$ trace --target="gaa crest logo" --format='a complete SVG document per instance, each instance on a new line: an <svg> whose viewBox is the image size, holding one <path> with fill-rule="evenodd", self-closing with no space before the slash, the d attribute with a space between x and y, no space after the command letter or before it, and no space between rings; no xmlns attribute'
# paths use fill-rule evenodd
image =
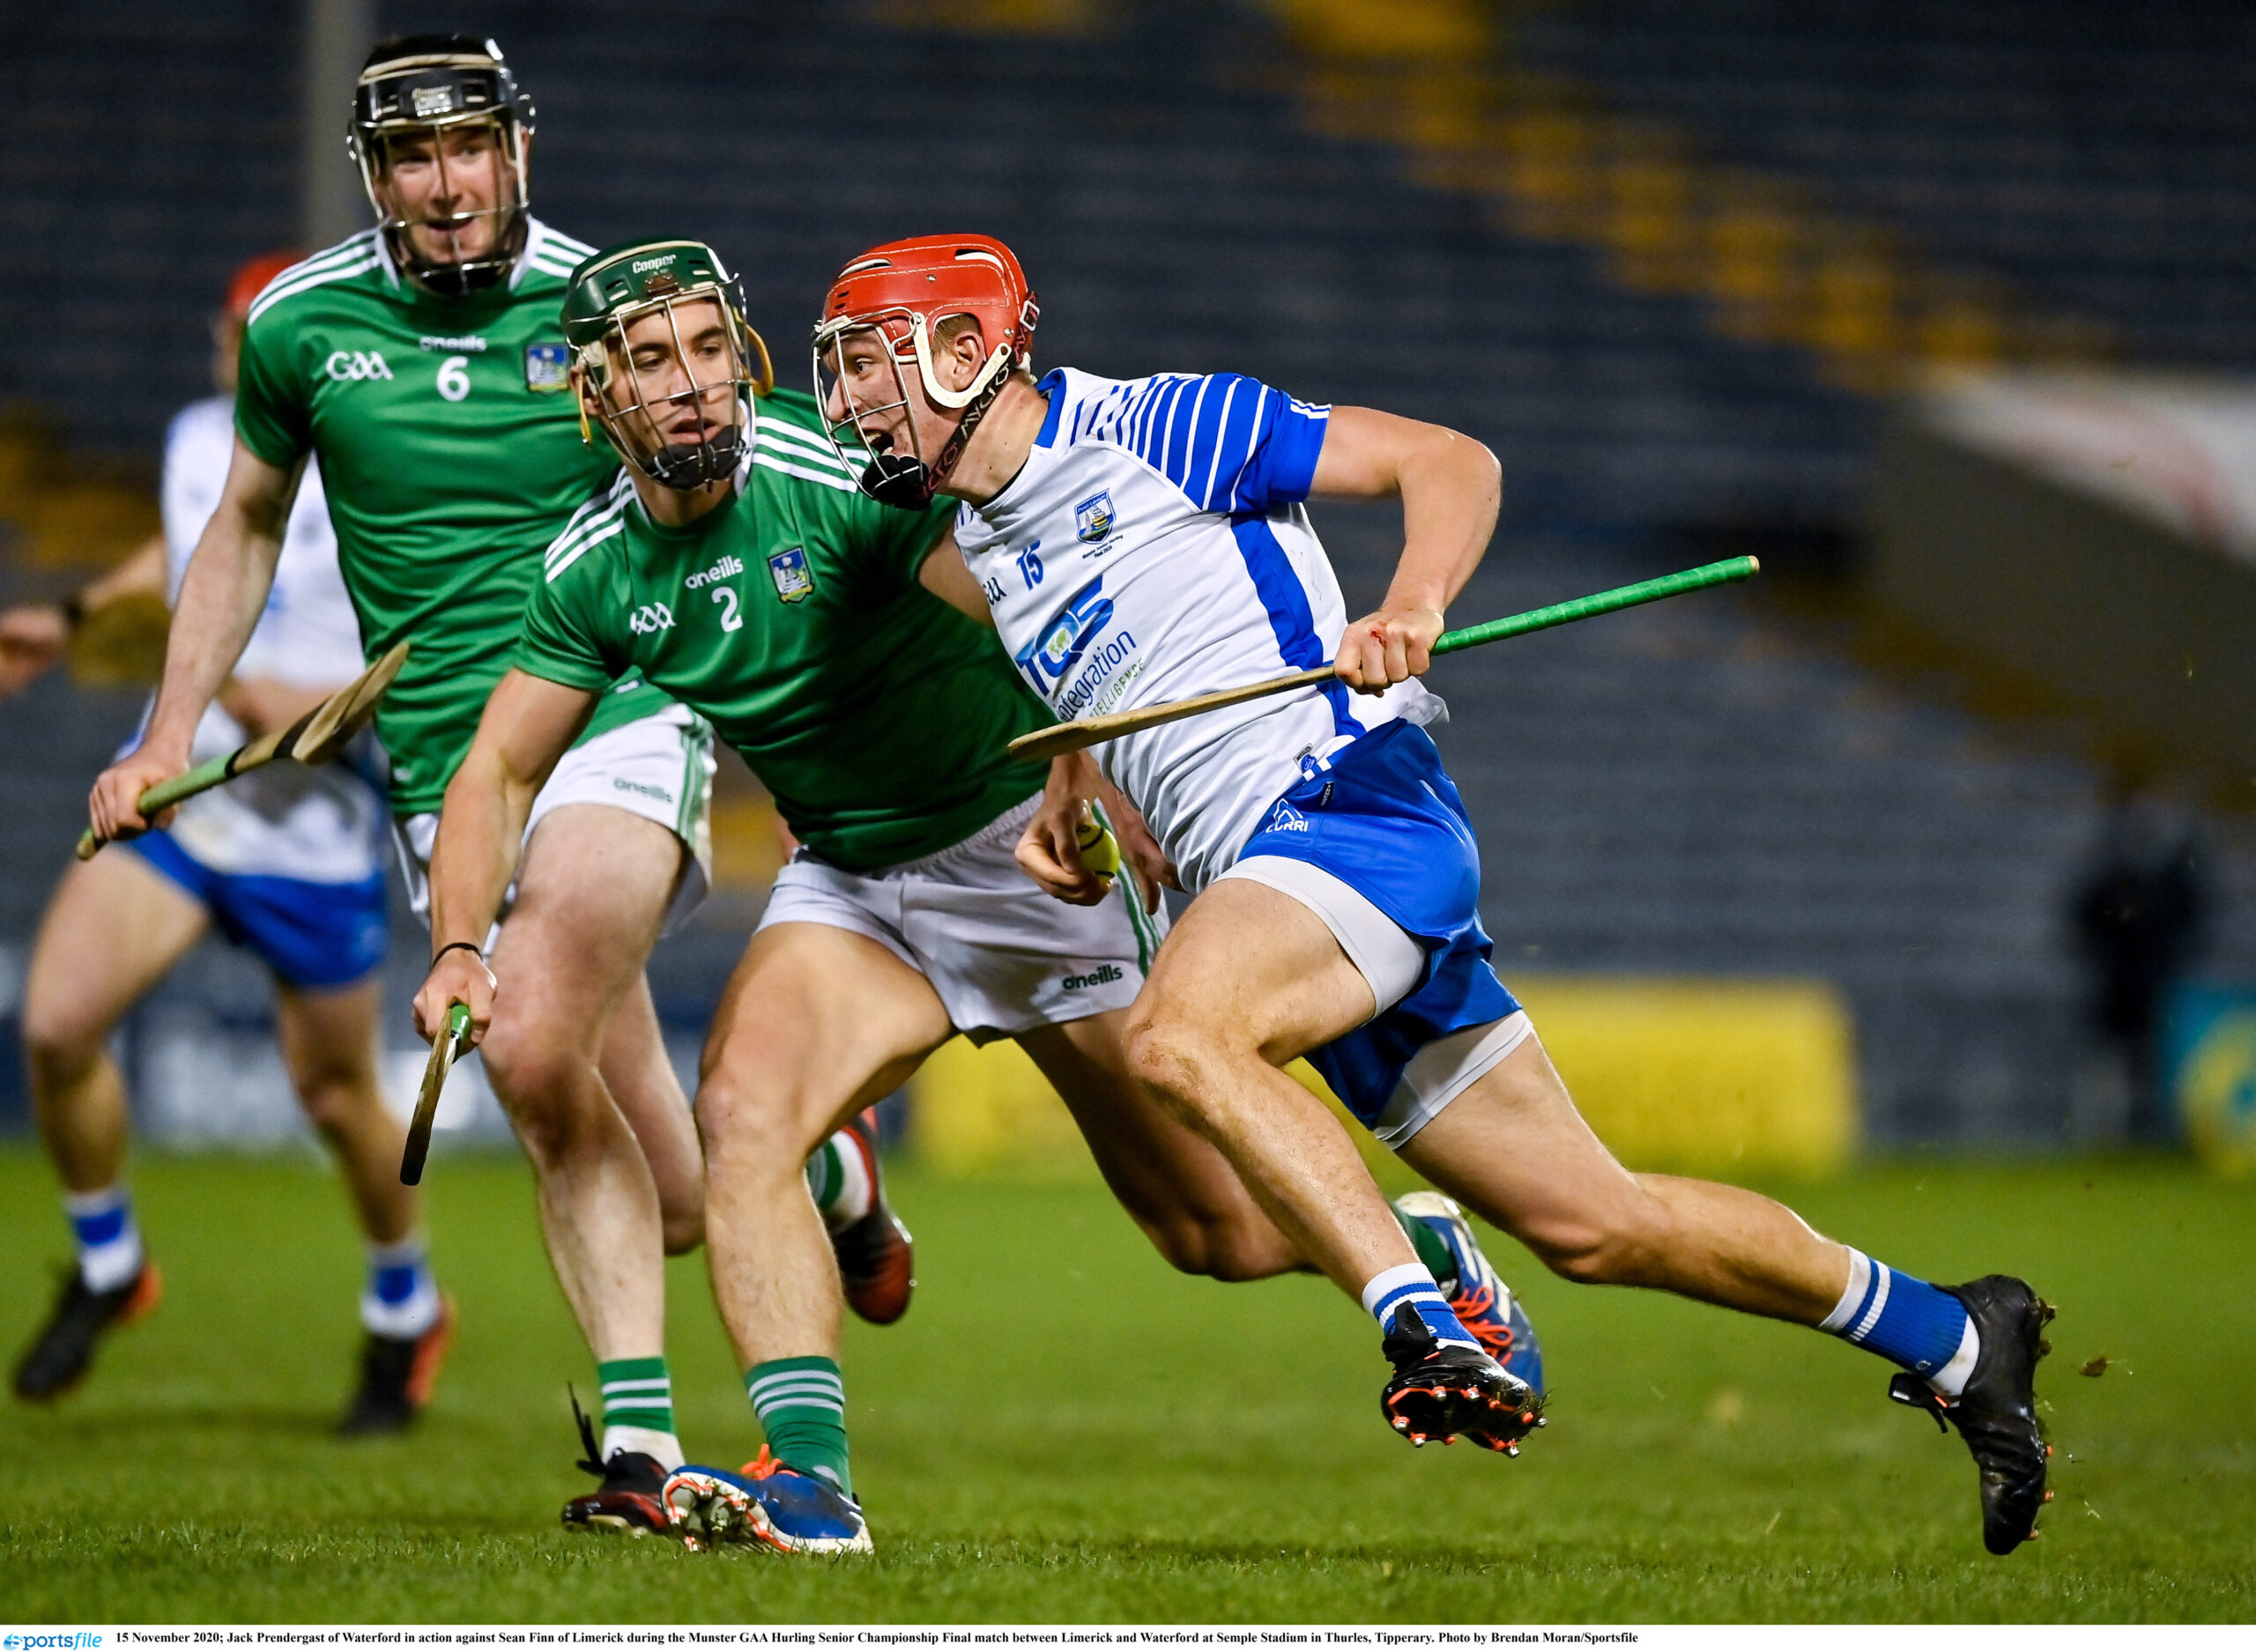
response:
<svg viewBox="0 0 2256 1652"><path fill-rule="evenodd" d="M813 594L813 585L804 547L793 547L766 559L779 598L786 604L802 601Z"/></svg>
<svg viewBox="0 0 2256 1652"><path fill-rule="evenodd" d="M538 393L561 392L569 388L569 352L567 345L556 343L539 343L526 346L524 361L525 383L528 390Z"/></svg>
<svg viewBox="0 0 2256 1652"><path fill-rule="evenodd" d="M1075 523L1078 540L1085 544L1096 544L1104 540L1111 532L1115 521L1114 507L1109 490L1103 490L1080 502L1075 507Z"/></svg>

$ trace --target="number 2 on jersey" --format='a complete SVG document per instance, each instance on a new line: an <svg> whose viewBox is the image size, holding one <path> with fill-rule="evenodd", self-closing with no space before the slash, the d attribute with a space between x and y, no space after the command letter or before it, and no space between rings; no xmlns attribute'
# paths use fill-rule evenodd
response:
<svg viewBox="0 0 2256 1652"><path fill-rule="evenodd" d="M724 611L720 622L723 632L732 632L741 629L744 622L738 610L738 594L732 587L715 587L711 592L711 600L717 604L723 604Z"/></svg>

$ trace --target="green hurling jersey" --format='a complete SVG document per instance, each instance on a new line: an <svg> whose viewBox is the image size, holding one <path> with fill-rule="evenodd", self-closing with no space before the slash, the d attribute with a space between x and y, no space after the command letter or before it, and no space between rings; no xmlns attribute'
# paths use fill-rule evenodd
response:
<svg viewBox="0 0 2256 1652"><path fill-rule="evenodd" d="M595 691L630 669L709 720L768 787L791 831L823 861L858 872L920 858L954 845L1042 788L1047 769L1009 759L1007 742L1052 720L1020 679L992 633L924 589L916 569L954 515L946 505L913 514L868 500L827 444L812 397L783 390L760 400L754 446L735 497L685 530L659 527L642 510L627 473L585 507L548 552L545 579L531 596L516 663L528 673L575 688Z"/></svg>
<svg viewBox="0 0 2256 1652"><path fill-rule="evenodd" d="M438 298L402 279L373 229L283 272L253 304L241 352L234 419L241 441L265 463L286 469L309 450L318 456L343 573L369 660L405 638L411 658L378 708L378 731L392 759L392 805L402 816L434 811L473 737L486 697L507 668L544 551L575 507L616 470L616 455L582 438L559 315L568 274L590 249L533 220L525 252L509 284L462 298ZM648 686L629 682L605 700L584 739L660 709L666 701Z"/></svg>

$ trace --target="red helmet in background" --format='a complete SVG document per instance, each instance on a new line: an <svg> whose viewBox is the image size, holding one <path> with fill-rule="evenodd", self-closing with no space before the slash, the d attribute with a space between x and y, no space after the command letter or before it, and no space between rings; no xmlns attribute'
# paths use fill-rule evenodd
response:
<svg viewBox="0 0 2256 1652"><path fill-rule="evenodd" d="M236 270L227 287L224 307L226 315L238 321L246 319L256 299L281 271L301 260L305 255L294 249L262 254L245 262Z"/></svg>
<svg viewBox="0 0 2256 1652"><path fill-rule="evenodd" d="M920 237L874 247L845 264L827 294L813 337L814 382L833 447L852 465L845 437L850 431L857 454L868 455L859 485L872 499L913 510L928 504L1004 382L1028 366L1039 307L1015 256L999 241L982 235ZM941 323L961 315L976 324L986 358L976 378L961 390L946 387L933 367L933 345ZM917 444L910 372L917 387L936 405L961 411L962 417L939 454L927 459ZM848 372L841 345L846 336L868 329L883 336L891 373L880 384ZM864 421L897 408L911 411L906 424L913 452L901 453L882 437L874 441ZM831 419L828 398L835 389L842 399L842 417Z"/></svg>

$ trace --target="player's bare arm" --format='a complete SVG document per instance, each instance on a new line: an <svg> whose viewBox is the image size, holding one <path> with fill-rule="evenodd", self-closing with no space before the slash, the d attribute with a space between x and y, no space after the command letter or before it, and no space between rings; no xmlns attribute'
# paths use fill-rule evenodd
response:
<svg viewBox="0 0 2256 1652"><path fill-rule="evenodd" d="M1312 498L1359 500L1400 497L1404 515L1404 551L1381 609L1347 626L1334 663L1339 678L1362 693L1375 693L1429 669L1429 647L1444 628L1443 612L1477 567L1495 529L1501 501L1501 469L1493 454L1478 441L1448 428L1362 406L1333 407L1310 493Z"/></svg>
<svg viewBox="0 0 2256 1652"><path fill-rule="evenodd" d="M433 967L414 1003L418 1032L427 1040L444 1024L449 1005L459 1001L471 1008L472 1044L481 1041L491 1019L496 980L483 960L483 948L517 868L520 845L537 794L592 714L599 696L512 670L496 687L485 709L474 743L448 789L430 870Z"/></svg>
<svg viewBox="0 0 2256 1652"><path fill-rule="evenodd" d="M0 699L17 694L62 658L77 627L88 617L126 596L152 596L161 601L167 590L167 545L160 532L143 543L123 562L61 602L21 604L0 612Z"/></svg>
<svg viewBox="0 0 2256 1652"><path fill-rule="evenodd" d="M951 530L944 530L918 567L918 582L924 588L988 630L993 630L992 616L983 595L963 562Z"/></svg>
<svg viewBox="0 0 2256 1652"><path fill-rule="evenodd" d="M142 790L187 768L195 729L241 653L266 604L303 463L281 470L256 457L238 439L221 501L200 538L183 583L168 636L164 680L142 745L99 776L90 798L90 818L96 836L108 840L135 835L157 823L143 819L137 804Z"/></svg>

